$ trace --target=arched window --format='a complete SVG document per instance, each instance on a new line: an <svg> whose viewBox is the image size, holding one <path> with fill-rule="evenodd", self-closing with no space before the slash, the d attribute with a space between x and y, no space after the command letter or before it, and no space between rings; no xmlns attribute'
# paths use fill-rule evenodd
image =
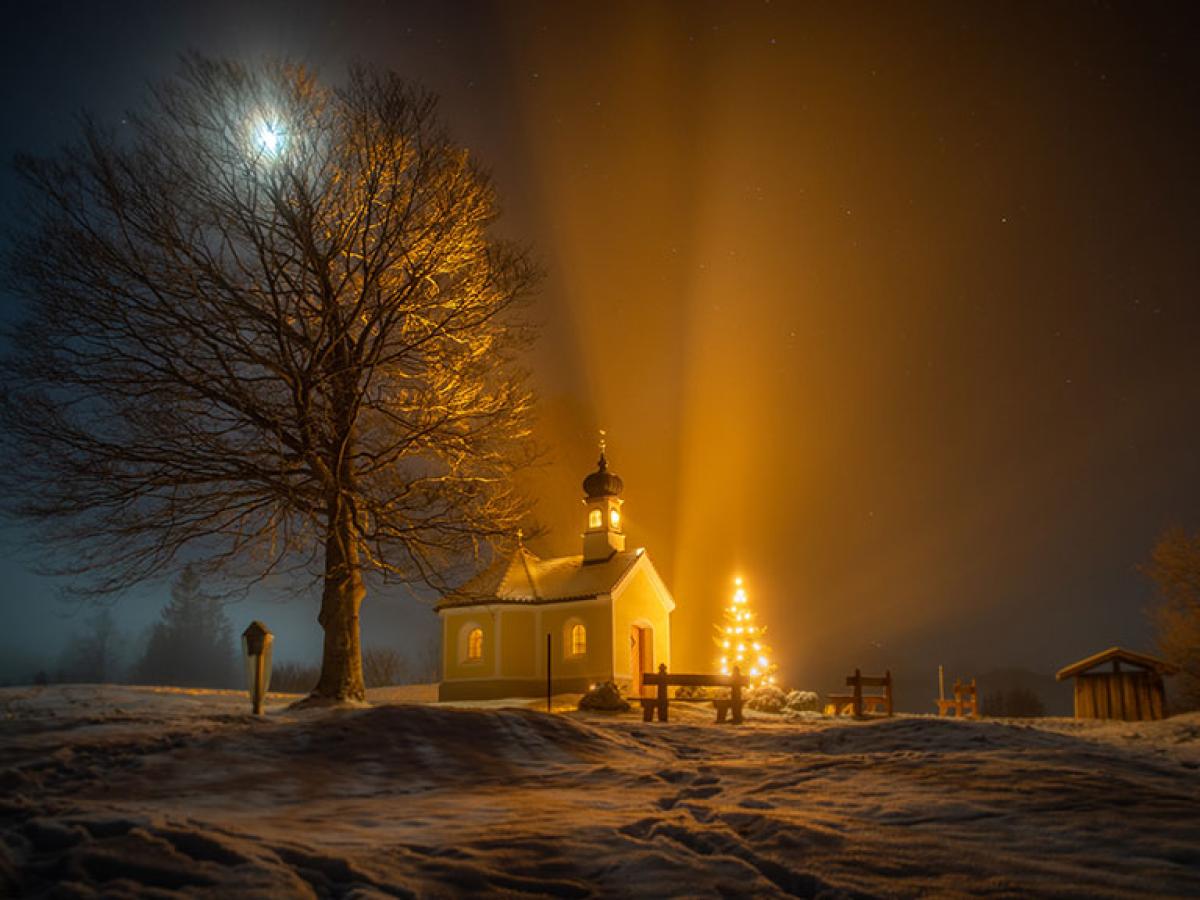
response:
<svg viewBox="0 0 1200 900"><path fill-rule="evenodd" d="M586 627L582 624L574 624L570 630L570 654L573 656L581 656L586 654Z"/></svg>
<svg viewBox="0 0 1200 900"><path fill-rule="evenodd" d="M474 628L469 633L467 637L467 661L478 661L482 659L483 655L483 633L481 628Z"/></svg>
<svg viewBox="0 0 1200 900"><path fill-rule="evenodd" d="M611 527L615 529L620 527L620 512L614 507L609 510L609 515Z"/></svg>
<svg viewBox="0 0 1200 900"><path fill-rule="evenodd" d="M592 529L601 528L603 518L601 510L595 508L589 511L588 527Z"/></svg>

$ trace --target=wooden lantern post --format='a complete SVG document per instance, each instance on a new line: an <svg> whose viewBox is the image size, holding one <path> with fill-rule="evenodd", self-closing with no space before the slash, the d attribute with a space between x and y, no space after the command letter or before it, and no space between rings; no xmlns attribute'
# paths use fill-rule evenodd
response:
<svg viewBox="0 0 1200 900"><path fill-rule="evenodd" d="M263 715L263 706L269 683L272 645L274 636L260 621L254 620L243 633L243 646L247 661L247 678L252 700L252 710L255 715Z"/></svg>

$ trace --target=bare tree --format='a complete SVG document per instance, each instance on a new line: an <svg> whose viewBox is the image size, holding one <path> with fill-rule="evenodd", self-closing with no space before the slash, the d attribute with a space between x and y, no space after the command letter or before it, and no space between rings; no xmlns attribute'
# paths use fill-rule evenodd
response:
<svg viewBox="0 0 1200 900"><path fill-rule="evenodd" d="M324 85L302 68L268 64L259 69L191 57L116 134L85 120L80 141L52 158L18 158L17 167L30 193L7 255L8 282L30 311L0 366L4 493L58 553L50 560L92 592L117 592L183 559L201 558L246 580L300 567L322 581L323 666L313 699L356 699L364 696L358 619L367 575L446 591L528 512L510 476L530 459L530 392L519 354L532 334L520 309L539 276L524 251L490 236L497 209L488 178L442 133L432 98L388 73L354 68L341 85Z"/></svg>
<svg viewBox="0 0 1200 900"><path fill-rule="evenodd" d="M411 674L415 683L424 684L441 681L442 655L441 633L437 632L421 643L413 661L411 665Z"/></svg>
<svg viewBox="0 0 1200 900"><path fill-rule="evenodd" d="M398 651L388 647L368 646L363 653L364 680L367 687L385 687L404 683L406 672L405 660Z"/></svg>
<svg viewBox="0 0 1200 900"><path fill-rule="evenodd" d="M1184 529L1173 529L1162 535L1153 549L1151 559L1145 569L1158 588L1159 601L1149 612L1156 626L1159 649L1164 657L1179 666L1179 697L1187 708L1200 708L1200 532L1190 536Z"/></svg>
<svg viewBox="0 0 1200 900"><path fill-rule="evenodd" d="M111 610L106 607L100 610L91 618L82 634L76 634L68 643L61 654L57 680L64 682L105 683L116 681L119 675L122 638L115 624Z"/></svg>

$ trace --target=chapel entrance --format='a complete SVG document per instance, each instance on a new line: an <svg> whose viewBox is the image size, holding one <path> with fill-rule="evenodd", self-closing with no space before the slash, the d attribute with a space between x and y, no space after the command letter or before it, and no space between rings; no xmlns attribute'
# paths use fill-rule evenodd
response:
<svg viewBox="0 0 1200 900"><path fill-rule="evenodd" d="M653 642L653 629L649 627L642 627L635 625L631 627L630 645L631 649L631 669L632 675L631 696L643 696L643 675L648 672L652 673L654 669Z"/></svg>

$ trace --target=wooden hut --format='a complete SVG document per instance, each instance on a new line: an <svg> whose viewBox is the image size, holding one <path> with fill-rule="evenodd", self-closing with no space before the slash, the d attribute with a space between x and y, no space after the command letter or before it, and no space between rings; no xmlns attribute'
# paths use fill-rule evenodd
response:
<svg viewBox="0 0 1200 900"><path fill-rule="evenodd" d="M1160 719L1165 716L1164 675L1174 674L1179 669L1170 663L1148 655L1136 653L1117 647L1112 647L1061 669L1057 674L1057 681L1075 678L1074 718L1111 719L1131 721ZM1101 671L1101 667L1110 664L1112 668Z"/></svg>

